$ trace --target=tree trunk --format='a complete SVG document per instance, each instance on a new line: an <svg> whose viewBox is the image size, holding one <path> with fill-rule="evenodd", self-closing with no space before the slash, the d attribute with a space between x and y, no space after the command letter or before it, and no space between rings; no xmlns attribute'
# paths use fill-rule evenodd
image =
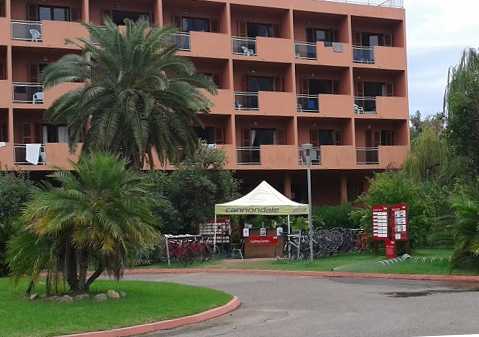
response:
<svg viewBox="0 0 479 337"><path fill-rule="evenodd" d="M97 278L101 276L101 275L104 271L104 267L101 265L99 265L95 271L88 279L85 286L85 291L89 291L91 285Z"/></svg>
<svg viewBox="0 0 479 337"><path fill-rule="evenodd" d="M71 291L76 293L79 289L79 283L77 271L77 255L76 250L72 247L69 241L66 245L65 263L66 265L66 279Z"/></svg>
<svg viewBox="0 0 479 337"><path fill-rule="evenodd" d="M88 266L88 262L89 258L88 254L89 253L84 250L80 250L78 255L79 273L79 278L78 276L79 282L79 291L83 292L87 291L86 286L87 278Z"/></svg>

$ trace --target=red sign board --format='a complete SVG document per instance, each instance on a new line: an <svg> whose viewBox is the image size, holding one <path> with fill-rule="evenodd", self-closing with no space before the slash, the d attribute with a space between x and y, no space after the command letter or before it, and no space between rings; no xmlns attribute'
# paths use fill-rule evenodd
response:
<svg viewBox="0 0 479 337"><path fill-rule="evenodd" d="M373 231L373 239L380 241L386 241L389 237L389 208L384 205L378 205L373 207L372 211Z"/></svg>
<svg viewBox="0 0 479 337"><path fill-rule="evenodd" d="M391 207L391 228L394 235L393 239L397 241L409 241L408 228L408 208L406 204L399 204Z"/></svg>
<svg viewBox="0 0 479 337"><path fill-rule="evenodd" d="M253 245L277 245L278 241L278 237L276 236L250 236L249 239L249 243Z"/></svg>
<svg viewBox="0 0 479 337"><path fill-rule="evenodd" d="M379 241L385 241L389 240L400 241L409 241L408 228L408 208L406 204L390 205L377 205L372 208L373 235L373 239Z"/></svg>

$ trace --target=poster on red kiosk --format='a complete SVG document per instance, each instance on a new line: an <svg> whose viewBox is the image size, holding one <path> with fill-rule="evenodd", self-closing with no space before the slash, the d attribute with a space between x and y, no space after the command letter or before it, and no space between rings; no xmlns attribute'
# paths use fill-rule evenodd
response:
<svg viewBox="0 0 479 337"><path fill-rule="evenodd" d="M390 210L391 212L391 228L393 231L394 236L392 238L393 240L398 241L409 241L408 228L408 208L406 204L399 204L397 205L391 206Z"/></svg>
<svg viewBox="0 0 479 337"><path fill-rule="evenodd" d="M372 208L373 235L373 239L379 241L386 241L389 237L389 210L388 206L384 205L377 205Z"/></svg>

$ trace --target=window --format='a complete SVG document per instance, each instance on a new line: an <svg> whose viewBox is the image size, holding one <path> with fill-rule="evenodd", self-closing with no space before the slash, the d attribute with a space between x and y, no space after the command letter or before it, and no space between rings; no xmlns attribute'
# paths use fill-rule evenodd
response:
<svg viewBox="0 0 479 337"><path fill-rule="evenodd" d="M151 15L148 13L143 12L139 12L121 11L113 10L111 13L111 18L113 22L117 25L124 25L125 20L127 19L133 21L137 21L141 19L144 19L150 22L151 22Z"/></svg>
<svg viewBox="0 0 479 337"><path fill-rule="evenodd" d="M68 130L66 126L50 125L43 125L42 132L43 139L43 143L68 143Z"/></svg>
<svg viewBox="0 0 479 337"><path fill-rule="evenodd" d="M70 21L71 19L70 12L70 8L66 7L43 6L43 5L38 7L38 17L40 21L42 20L65 21Z"/></svg>
<svg viewBox="0 0 479 337"><path fill-rule="evenodd" d="M339 85L338 81L322 79L309 79L307 82L307 91L309 95L330 94L335 94L337 93L337 89Z"/></svg>
<svg viewBox="0 0 479 337"><path fill-rule="evenodd" d="M336 32L331 30L321 29L312 28L308 28L306 31L307 41L312 43L321 42L325 42L325 46L329 46L333 43L331 42L336 42Z"/></svg>
<svg viewBox="0 0 479 337"><path fill-rule="evenodd" d="M7 142L8 140L8 124L6 123L0 123L0 142Z"/></svg>
<svg viewBox="0 0 479 337"><path fill-rule="evenodd" d="M394 144L394 132L390 130L382 130L381 133L381 143L380 141L381 146L393 146Z"/></svg>
<svg viewBox="0 0 479 337"><path fill-rule="evenodd" d="M195 130L197 134L199 139L209 144L224 144L225 142L224 132L222 128L209 127L201 128L200 127Z"/></svg>
<svg viewBox="0 0 479 337"><path fill-rule="evenodd" d="M311 132L310 136L311 142L314 146L331 145L342 145L342 134L341 132L336 130L331 130L322 129L318 130L311 130Z"/></svg>
<svg viewBox="0 0 479 337"><path fill-rule="evenodd" d="M183 17L182 19L181 26L181 30L184 32L196 31L201 32L211 32L210 21L211 20L202 18Z"/></svg>
<svg viewBox="0 0 479 337"><path fill-rule="evenodd" d="M380 33L360 32L356 32L355 35L355 39L354 43L363 46L392 46L392 35L388 33Z"/></svg>
<svg viewBox="0 0 479 337"><path fill-rule="evenodd" d="M247 36L249 37L253 37L253 38L258 36L265 37L273 37L275 34L274 29L272 24L252 23L247 23Z"/></svg>
<svg viewBox="0 0 479 337"><path fill-rule="evenodd" d="M276 80L272 77L249 76L248 75L247 82L247 91L251 92L268 91L276 91L275 81Z"/></svg>

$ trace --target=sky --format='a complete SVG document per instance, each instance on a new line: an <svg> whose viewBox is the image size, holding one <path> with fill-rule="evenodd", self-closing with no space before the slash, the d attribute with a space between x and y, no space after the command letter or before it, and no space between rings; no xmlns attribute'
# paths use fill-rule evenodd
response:
<svg viewBox="0 0 479 337"><path fill-rule="evenodd" d="M447 80L447 75L449 67L458 63L464 49L470 47L479 47L479 0L405 0L407 23L407 35L410 107L411 114L418 110L424 115L429 115L442 111L444 92Z"/></svg>

